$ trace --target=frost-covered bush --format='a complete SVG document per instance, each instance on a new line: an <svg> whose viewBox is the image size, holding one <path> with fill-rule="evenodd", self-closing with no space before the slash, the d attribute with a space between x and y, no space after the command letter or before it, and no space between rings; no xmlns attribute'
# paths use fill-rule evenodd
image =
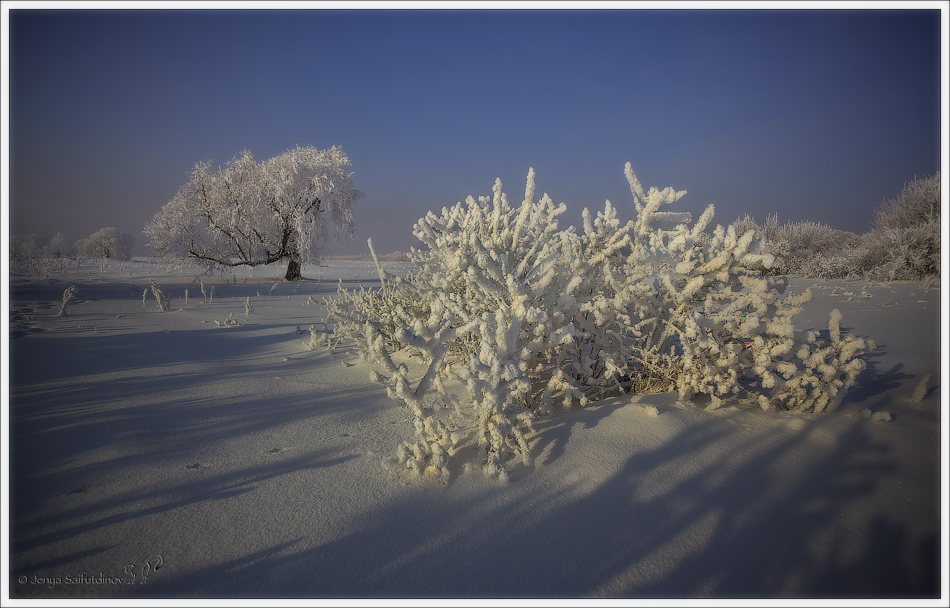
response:
<svg viewBox="0 0 950 608"><path fill-rule="evenodd" d="M69 316L70 312L68 307L70 302L75 298L78 292L78 288L74 285L69 287L64 291L61 304L57 316Z"/></svg>
<svg viewBox="0 0 950 608"><path fill-rule="evenodd" d="M329 346L329 332L318 330L315 325L310 325L309 330L310 334L307 342L304 343L309 350L315 350L322 347Z"/></svg>
<svg viewBox="0 0 950 608"><path fill-rule="evenodd" d="M164 312L170 310L170 302L158 284L151 280L150 290L159 306L159 309ZM145 297L143 293L143 304Z"/></svg>
<svg viewBox="0 0 950 608"><path fill-rule="evenodd" d="M449 476L450 457L469 446L476 448L476 461L488 476L504 479L513 463L531 464L530 440L533 419L561 407L582 406L611 394L676 390L684 400L706 395L713 408L725 397L750 398L763 407L819 412L833 409L864 364L859 357L869 346L861 339L841 336L837 311L832 315L827 336L796 330L790 321L812 297L810 292L785 296L785 280L764 276L754 268L772 266L754 229L739 235L735 227L706 230L715 212L711 205L692 227L690 214L662 210L685 194L669 188L644 191L628 163L625 171L637 211L636 219L621 223L609 200L595 216L585 209L581 231L558 228L558 216L566 210L545 195L535 202L534 171L530 170L522 204L511 206L497 179L491 197L470 198L437 214L430 212L415 224L414 234L426 248L411 252L416 271L404 278L381 273L381 290L340 291L328 308L337 336L353 340L374 365L373 377L407 405L415 422L415 438L403 444L389 464L418 475Z"/></svg>
<svg viewBox="0 0 950 608"><path fill-rule="evenodd" d="M747 231L756 231L766 240L766 251L774 257L771 274L794 274L823 279L836 278L886 281L893 280L915 280L939 275L941 230L940 219L940 173L931 177L916 180L906 185L900 196L883 203L877 210L873 230L862 235L836 230L826 225L813 222L788 222L779 225L777 216L771 214L761 227L748 215L735 221L733 225L739 235Z"/></svg>
<svg viewBox="0 0 950 608"><path fill-rule="evenodd" d="M932 177L917 179L906 184L899 196L884 203L876 210L874 228L879 229L904 229L939 220L941 214L940 205L941 187L939 171Z"/></svg>
<svg viewBox="0 0 950 608"><path fill-rule="evenodd" d="M774 257L774 264L770 270L774 274L795 274L817 278L846 277L854 274L857 257L853 251L860 238L856 234L835 229L825 224L809 221L778 223L777 215L770 215L759 232L765 239L767 244L766 249Z"/></svg>
<svg viewBox="0 0 950 608"><path fill-rule="evenodd" d="M941 227L940 210L940 173L931 177L916 180L906 185L899 196L882 204L876 212L874 228L869 235L866 251L867 258L875 262L868 271L868 278L883 280L917 279L940 274Z"/></svg>

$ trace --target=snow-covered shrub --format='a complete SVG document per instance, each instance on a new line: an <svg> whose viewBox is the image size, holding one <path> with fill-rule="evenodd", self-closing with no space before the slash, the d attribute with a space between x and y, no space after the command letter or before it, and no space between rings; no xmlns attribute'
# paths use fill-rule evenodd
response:
<svg viewBox="0 0 950 608"><path fill-rule="evenodd" d="M310 334L307 342L304 343L309 350L314 350L329 345L329 339L330 335L329 332L318 330L315 325L310 325L309 330Z"/></svg>
<svg viewBox="0 0 950 608"><path fill-rule="evenodd" d="M771 214L760 228L748 214L732 223L739 234L747 230L757 230L766 240L766 249L775 259L771 274L795 274L822 279L837 278L887 281L892 280L916 280L940 274L940 174L916 180L906 185L901 195L882 204L877 210L872 231L862 235L837 230L816 222L790 222L779 224L777 216Z"/></svg>
<svg viewBox="0 0 950 608"><path fill-rule="evenodd" d="M874 263L869 265L868 278L883 280L919 279L940 274L941 227L940 212L940 173L931 177L916 180L906 185L899 196L882 204L876 212L875 223L867 241L866 257Z"/></svg>
<svg viewBox="0 0 950 608"><path fill-rule="evenodd" d="M919 403L923 400L927 393L928 388L927 385L931 376L930 374L926 374L917 384L914 390L910 400L913 403Z"/></svg>
<svg viewBox="0 0 950 608"><path fill-rule="evenodd" d="M903 280L918 280L939 275L941 266L940 261L940 243L941 237L940 226L938 221L911 228L898 230L875 230L868 235L869 246L862 250L861 266L867 269L862 278L880 281Z"/></svg>
<svg viewBox="0 0 950 608"><path fill-rule="evenodd" d="M151 282L150 289L158 304L161 311L168 311L170 308L170 302L157 283L153 280ZM143 295L143 304L144 302L144 293Z"/></svg>
<svg viewBox="0 0 950 608"><path fill-rule="evenodd" d="M215 324L220 327L231 327L241 325L237 320L233 318L233 311L223 322L221 321L215 320Z"/></svg>
<svg viewBox="0 0 950 608"><path fill-rule="evenodd" d="M415 224L414 234L427 248L411 252L416 271L403 279L380 271L383 286L380 290L339 291L327 306L338 336L354 341L376 368L372 376L407 405L415 422L415 439L404 443L389 464L418 475L448 476L450 457L471 442L477 450L477 460L487 476L505 479L512 462L531 463L529 443L534 418L574 404L584 405L613 393L677 390L684 399L707 394L713 407L725 396L749 397L762 406L821 412L833 409L864 364L858 357L869 346L861 339L840 336L839 315L832 316L827 337L795 330L790 321L811 298L811 293L784 295L786 280L764 276L754 268L772 266L754 229L739 235L734 226L706 231L715 211L710 205L692 227L690 214L661 210L685 194L671 189L644 191L628 163L625 171L638 215L622 224L609 200L596 216L584 209L582 231L558 228L558 216L566 210L545 195L534 202L534 171L529 171L524 199L518 207L511 206L497 179L491 197L470 198L437 214L430 212Z"/></svg>
<svg viewBox="0 0 950 608"><path fill-rule="evenodd" d="M777 215L770 215L760 232L767 242L766 250L775 258L771 273L776 274L795 274L817 278L845 277L854 274L855 257L852 251L859 239L856 234L835 229L827 225L809 221L778 223Z"/></svg>
<svg viewBox="0 0 950 608"><path fill-rule="evenodd" d="M941 185L939 172L930 177L917 179L906 184L899 196L884 203L876 210L874 228L881 228L902 229L909 228L933 221L939 221L941 213L940 207Z"/></svg>
<svg viewBox="0 0 950 608"><path fill-rule="evenodd" d="M626 363L627 372L642 378L659 369L661 379L670 376L682 399L707 394L714 408L723 396L750 396L764 408L779 406L793 410L819 412L834 409L865 363L857 357L871 346L860 338L841 337L838 323L840 316L835 310L829 323L829 339L820 339L817 333L796 331L791 321L811 299L811 291L785 295L787 280L763 276L754 270L757 266L768 267L773 263L762 242L751 250L756 231L748 230L739 238L734 227L717 226L705 240L699 238L714 215L710 205L692 228L682 225L670 232L655 229L650 221L651 211L677 199L671 196L660 197L655 189L645 198L634 175L628 174L635 197L648 203L637 203L638 219L633 233L635 246L628 261L627 276L647 278L632 285L639 291L629 302L636 355ZM652 281L656 293L650 294L643 286Z"/></svg>
<svg viewBox="0 0 950 608"><path fill-rule="evenodd" d="M66 316L70 315L68 305L74 299L78 291L77 287L74 285L69 287L64 291L61 304L57 316Z"/></svg>

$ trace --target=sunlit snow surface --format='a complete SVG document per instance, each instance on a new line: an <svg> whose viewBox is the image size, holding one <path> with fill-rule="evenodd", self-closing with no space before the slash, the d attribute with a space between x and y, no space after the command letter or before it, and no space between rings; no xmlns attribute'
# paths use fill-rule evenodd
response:
<svg viewBox="0 0 950 608"><path fill-rule="evenodd" d="M10 276L11 593L14 598L283 597L341 598L824 597L936 597L940 586L940 286L791 279L793 290L811 287L816 298L795 321L799 328L825 329L831 308L843 312L842 330L875 340L866 368L837 411L823 415L794 415L727 403L716 411L678 401L675 394L625 396L539 420L533 442L534 468L515 468L507 485L457 470L449 483L407 484L390 476L379 463L412 434L404 407L369 379L371 369L346 345L308 349L310 324L323 329L323 299L344 288L380 285L372 263L335 261L304 269L304 282L286 284L278 267L243 270L232 276L204 275L196 268L171 272L153 261L139 259L105 269L90 264L43 282ZM66 287L79 287L66 315L57 316ZM150 288L153 280L169 300L171 309L162 313ZM919 403L911 398L926 374L931 375ZM391 272L405 273L405 265L386 263Z"/></svg>

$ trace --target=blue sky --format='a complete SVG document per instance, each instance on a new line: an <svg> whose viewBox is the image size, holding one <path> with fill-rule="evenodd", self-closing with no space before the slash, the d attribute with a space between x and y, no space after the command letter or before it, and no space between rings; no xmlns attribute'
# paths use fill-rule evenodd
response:
<svg viewBox="0 0 950 608"><path fill-rule="evenodd" d="M365 252L367 236L381 253L416 246L411 226L420 216L473 195L489 194L497 176L511 199L521 201L528 167L536 169L538 190L569 206L564 223L578 223L582 207L599 209L607 198L629 219L634 213L622 166L629 160L643 184L689 191L677 209L698 213L709 203L716 204L716 222L726 224L747 213L761 221L774 212L783 220L812 220L859 233L869 231L875 207L898 194L907 181L935 173L941 167L941 5L932 10L638 10L619 2L609 10L57 10L17 9L9 11L10 207L13 234L37 233L44 239L59 231L73 241L109 225L131 234L144 254L143 225L177 192L198 160L222 164L245 148L262 160L299 145L341 146L353 163L356 185L368 195L356 208L357 240L328 246L328 253Z"/></svg>

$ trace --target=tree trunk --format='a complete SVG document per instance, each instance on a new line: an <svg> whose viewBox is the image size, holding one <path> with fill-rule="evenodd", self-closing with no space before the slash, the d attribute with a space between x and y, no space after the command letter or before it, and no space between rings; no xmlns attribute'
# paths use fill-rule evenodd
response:
<svg viewBox="0 0 950 608"><path fill-rule="evenodd" d="M296 281L302 279L301 271L301 267L299 262L295 260L290 260L288 264L287 270L284 279L287 281Z"/></svg>

